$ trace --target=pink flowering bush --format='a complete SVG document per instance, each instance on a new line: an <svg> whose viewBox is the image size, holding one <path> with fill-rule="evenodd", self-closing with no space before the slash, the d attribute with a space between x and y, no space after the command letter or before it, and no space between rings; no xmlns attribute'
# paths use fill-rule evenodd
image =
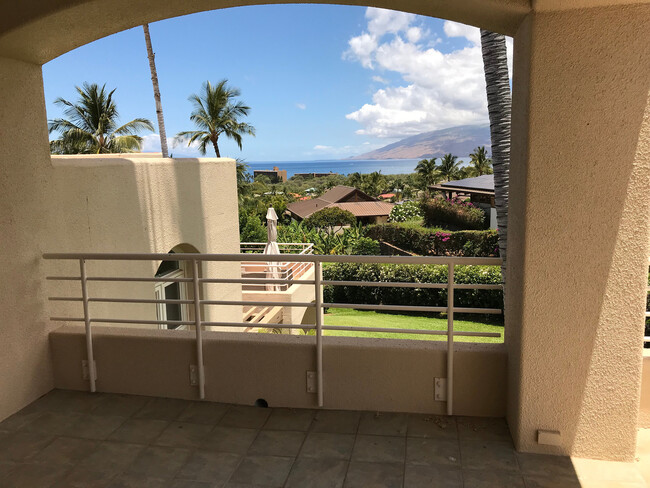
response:
<svg viewBox="0 0 650 488"><path fill-rule="evenodd" d="M463 201L457 198L449 199L439 197L424 201L421 206L424 216L425 226L429 227L440 226L451 226L460 229L471 229L473 230L484 229L486 220L484 211L478 208L471 203Z"/></svg>

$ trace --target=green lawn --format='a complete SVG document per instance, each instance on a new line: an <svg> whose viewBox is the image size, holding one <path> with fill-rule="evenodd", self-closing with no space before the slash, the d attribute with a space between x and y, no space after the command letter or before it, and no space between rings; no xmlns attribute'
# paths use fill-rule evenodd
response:
<svg viewBox="0 0 650 488"><path fill-rule="evenodd" d="M349 309L329 309L324 318L324 325L406 329L431 330L447 330L447 319L418 316L381 313L373 311L364 311ZM455 331L496 332L502 335L498 338L480 337L455 337L455 341L491 343L503 343L503 326L487 323L462 320L454 320L454 327ZM447 340L445 336L414 334L393 334L378 332L346 331L324 331L324 335L333 336L344 336L428 340Z"/></svg>

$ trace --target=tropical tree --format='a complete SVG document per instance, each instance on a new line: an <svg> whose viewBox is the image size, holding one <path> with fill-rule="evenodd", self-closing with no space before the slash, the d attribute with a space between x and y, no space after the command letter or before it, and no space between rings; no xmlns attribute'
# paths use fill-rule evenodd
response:
<svg viewBox="0 0 650 488"><path fill-rule="evenodd" d="M474 177L488 174L492 174L492 161L487 157L487 153L485 147L481 146L476 148L470 155L470 165L467 172L469 176L473 176Z"/></svg>
<svg viewBox="0 0 650 488"><path fill-rule="evenodd" d="M354 172L354 173L349 174L347 178L347 184L352 187L354 187L358 189L361 189L361 184L362 186L363 179L362 175L358 172Z"/></svg>
<svg viewBox="0 0 650 488"><path fill-rule="evenodd" d="M495 189L495 203L497 218L499 249L502 260L502 277L505 282L506 258L506 247L508 212L509 177L511 121L511 97L505 36L481 29L482 58L483 57L489 118L490 122L491 144Z"/></svg>
<svg viewBox="0 0 650 488"><path fill-rule="evenodd" d="M79 95L79 100L75 103L62 98L57 98L54 103L61 106L65 107L63 113L66 118L60 118L48 121L49 133L58 132L61 137L50 142L51 151L56 154L84 154L123 153L137 152L141 150L142 140L137 134L144 130L153 130L152 123L146 118L136 118L122 125L118 125L119 114L113 96L115 89L108 92L105 84L101 88L96 84L84 83L82 87L75 87Z"/></svg>
<svg viewBox="0 0 650 488"><path fill-rule="evenodd" d="M433 185L439 181L441 176L436 163L436 158L429 159L424 159L419 161L415 169L421 180L423 188L428 195L429 192L429 187Z"/></svg>
<svg viewBox="0 0 650 488"><path fill-rule="evenodd" d="M236 159L236 172L237 190L240 197L248 190L252 179L249 170L249 165L244 161L240 159Z"/></svg>
<svg viewBox="0 0 650 488"><path fill-rule="evenodd" d="M440 165L437 166L437 169L442 178L446 180L446 181L450 181L458 177L460 172L460 161L457 161L457 157L449 153L444 155L441 159Z"/></svg>
<svg viewBox="0 0 650 488"><path fill-rule="evenodd" d="M361 189L365 192L372 196L377 196L385 189L386 185L386 179L384 175L382 175L380 171L376 171L369 174L364 175Z"/></svg>
<svg viewBox="0 0 650 488"><path fill-rule="evenodd" d="M193 105L194 109L190 116L190 120L197 126L198 130L179 132L175 138L180 141L187 140L188 147L196 141L200 142L198 148L201 154L205 155L208 144L212 144L217 157L221 157L217 139L222 135L235 141L241 151L242 147L242 135L255 135L255 128L239 119L249 114L250 108L240 101L234 100L242 94L238 88L228 86L226 78L213 86L209 81L204 82L201 94L192 94L189 98Z"/></svg>
<svg viewBox="0 0 650 488"><path fill-rule="evenodd" d="M165 127L158 78L155 63L155 55L153 51L148 24L143 24L143 28L150 69L153 88L160 139L162 155L166 159L168 156L168 147Z"/></svg>

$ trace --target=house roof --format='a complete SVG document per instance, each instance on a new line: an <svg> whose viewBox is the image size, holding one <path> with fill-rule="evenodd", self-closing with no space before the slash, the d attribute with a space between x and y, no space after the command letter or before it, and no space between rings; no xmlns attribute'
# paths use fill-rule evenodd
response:
<svg viewBox="0 0 650 488"><path fill-rule="evenodd" d="M354 214L357 217L381 216L390 214L393 204L379 201L369 201L367 202L346 202L333 204L332 206L347 210Z"/></svg>
<svg viewBox="0 0 650 488"><path fill-rule="evenodd" d="M334 203L339 201L356 191L358 191L356 188L347 186L340 185L332 188L319 197L321 199L328 202Z"/></svg>
<svg viewBox="0 0 650 488"><path fill-rule="evenodd" d="M392 207L392 204L382 202L353 187L345 186L340 185L332 188L319 197L308 200L290 203L287 208L293 215L301 219L307 218L314 213L325 208L335 206L352 212L356 217L388 215ZM345 201L354 194L354 198L361 198L363 201Z"/></svg>
<svg viewBox="0 0 650 488"><path fill-rule="evenodd" d="M455 190L469 192L494 193L494 175L484 175L476 177L445 182L431 187L440 190Z"/></svg>

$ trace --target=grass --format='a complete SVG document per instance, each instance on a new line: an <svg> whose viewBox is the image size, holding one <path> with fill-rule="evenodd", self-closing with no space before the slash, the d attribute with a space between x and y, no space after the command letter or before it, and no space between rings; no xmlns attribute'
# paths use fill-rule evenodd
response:
<svg viewBox="0 0 650 488"><path fill-rule="evenodd" d="M447 330L447 318L381 313L373 311L364 311L349 309L333 309L328 310L324 317L324 325L405 329L434 330ZM454 327L455 331L490 332L496 332L502 335L498 338L486 337L455 337L455 341L489 343L503 343L503 326L484 322L461 320L454 320ZM346 336L403 339L432 340L444 341L448 339L443 335L432 335L353 331L329 331L324 331L324 335L333 336Z"/></svg>

